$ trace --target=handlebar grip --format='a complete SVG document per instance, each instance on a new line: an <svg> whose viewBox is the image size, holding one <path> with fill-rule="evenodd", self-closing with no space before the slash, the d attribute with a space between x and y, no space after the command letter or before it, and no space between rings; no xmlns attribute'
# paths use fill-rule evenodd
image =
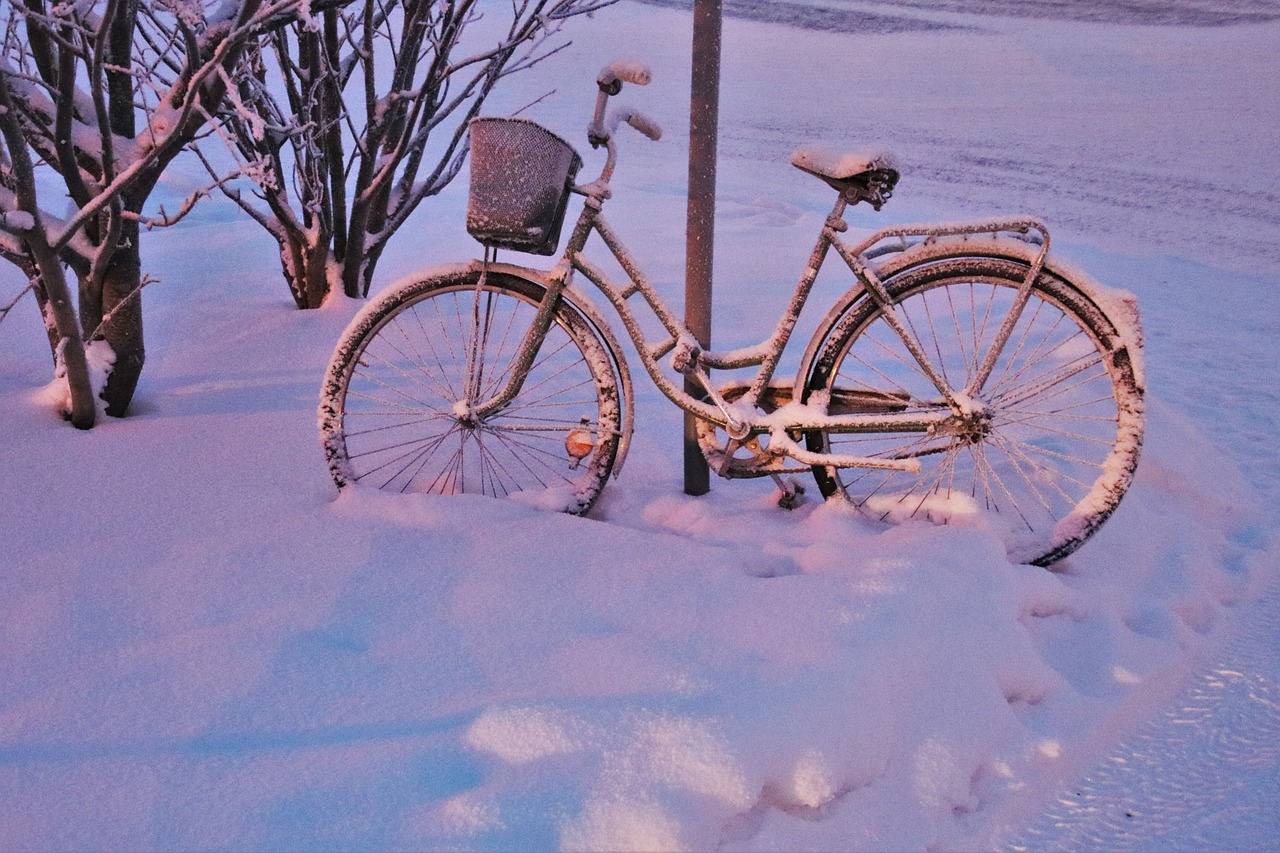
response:
<svg viewBox="0 0 1280 853"><path fill-rule="evenodd" d="M603 68L597 78L597 83L600 89L611 95L619 93L623 81L643 86L649 84L652 76L649 67L643 62L631 60L617 60Z"/></svg>
<svg viewBox="0 0 1280 853"><path fill-rule="evenodd" d="M653 141L657 141L661 138L662 130L656 122L640 113L628 107L620 107L611 112L602 127L593 131L595 137L599 138L603 143L614 136L618 127L623 121Z"/></svg>
<svg viewBox="0 0 1280 853"><path fill-rule="evenodd" d="M660 140L662 135L662 129L656 122L640 113L632 111L628 114L625 119L628 124L651 140L656 141Z"/></svg>

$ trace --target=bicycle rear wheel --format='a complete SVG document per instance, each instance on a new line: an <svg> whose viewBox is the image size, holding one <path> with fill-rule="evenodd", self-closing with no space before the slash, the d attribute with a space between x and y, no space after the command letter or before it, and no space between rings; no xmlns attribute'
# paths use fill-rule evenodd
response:
<svg viewBox="0 0 1280 853"><path fill-rule="evenodd" d="M447 494L477 493L496 497L521 496L543 506L578 514L587 513L611 472L620 441L619 383L607 350L579 312L562 300L516 397L503 409L481 419L470 413L505 387L545 291L540 285L509 275L469 270L412 283L384 296L355 320L336 349L326 376L320 410L322 441L336 485L359 483L390 491Z"/></svg>
<svg viewBox="0 0 1280 853"><path fill-rule="evenodd" d="M975 391L977 415L930 433L811 433L806 439L811 450L868 457L918 460L920 473L816 466L813 472L825 497L848 500L882 521L902 521L917 518L947 523L979 515L1003 536L1011 559L1045 566L1073 552L1112 514L1131 481L1142 441L1143 403L1123 339L1105 315L1072 284L1045 269L984 386ZM963 257L908 268L884 280L897 315L951 389L963 391L977 371L1029 268L1023 262L991 257ZM823 391L833 399L861 392L889 394L902 411L937 411L942 397L872 299L862 298L829 322L806 382L806 400Z"/></svg>

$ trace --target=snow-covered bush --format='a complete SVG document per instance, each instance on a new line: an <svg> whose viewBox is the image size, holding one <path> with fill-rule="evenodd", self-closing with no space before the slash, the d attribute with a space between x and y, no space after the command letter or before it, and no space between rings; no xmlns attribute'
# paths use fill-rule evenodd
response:
<svg viewBox="0 0 1280 853"><path fill-rule="evenodd" d="M506 4L428 0L359 0L317 11L271 33L244 56L218 120L252 192L227 184L222 189L278 241L284 275L299 308L318 308L331 288L340 286L349 297L367 295L375 268L389 240L424 199L440 193L458 173L467 151L466 126L501 79L529 67L559 49L553 40L566 20L611 4L616 0L524 0ZM215 152L209 151L206 166L216 176Z"/></svg>
<svg viewBox="0 0 1280 853"><path fill-rule="evenodd" d="M113 356L100 396L108 414L123 416L131 400L145 359L140 291L147 280L141 269L140 225L169 224L181 217L205 190L197 191L175 215L146 216L143 209L169 163L206 127L226 96L232 73L261 36L320 4L305 0L85 0L50 4L43 0L9 0L0 25L0 254L32 277L50 327L55 356L69 383L69 419L82 429L92 426L97 411L84 352L84 341L102 340ZM63 268L73 272L79 290L73 299ZM47 168L57 177L47 180L41 173Z"/></svg>

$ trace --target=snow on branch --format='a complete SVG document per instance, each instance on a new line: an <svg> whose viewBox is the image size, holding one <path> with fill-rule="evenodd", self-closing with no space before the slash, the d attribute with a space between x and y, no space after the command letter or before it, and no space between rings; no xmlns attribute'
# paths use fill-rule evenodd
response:
<svg viewBox="0 0 1280 853"><path fill-rule="evenodd" d="M91 330L86 341L101 335L119 357L103 392L108 414L124 414L144 359L139 291L149 282L140 272L138 229L176 223L219 183L210 184L188 197L174 214L142 215L148 199L172 159L198 138L235 88L238 69L265 36L293 23L308 29L324 10L336 10L352 0L72 0L51 4L46 0L7 0L0 26L0 88L6 157L0 157L0 182L18 202L5 204L0 246L9 260L30 256L59 311L58 334L64 340L79 342L81 327ZM36 165L56 173L64 191L49 192L47 180L36 181ZM73 300L65 288L64 267L78 279L78 298ZM92 400L81 401L81 425L92 425ZM50 208L61 210L69 197L73 211L62 216L49 215ZM67 349L69 360L79 343Z"/></svg>

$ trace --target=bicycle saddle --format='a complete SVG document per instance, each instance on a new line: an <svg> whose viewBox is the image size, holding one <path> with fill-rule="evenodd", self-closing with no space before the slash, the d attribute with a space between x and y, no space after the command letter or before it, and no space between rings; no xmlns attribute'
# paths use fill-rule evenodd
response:
<svg viewBox="0 0 1280 853"><path fill-rule="evenodd" d="M795 167L820 179L838 191L851 205L866 200L877 210L889 199L900 176L897 160L892 153L882 149L864 149L852 152L841 152L817 146L811 146L795 150L790 161Z"/></svg>

